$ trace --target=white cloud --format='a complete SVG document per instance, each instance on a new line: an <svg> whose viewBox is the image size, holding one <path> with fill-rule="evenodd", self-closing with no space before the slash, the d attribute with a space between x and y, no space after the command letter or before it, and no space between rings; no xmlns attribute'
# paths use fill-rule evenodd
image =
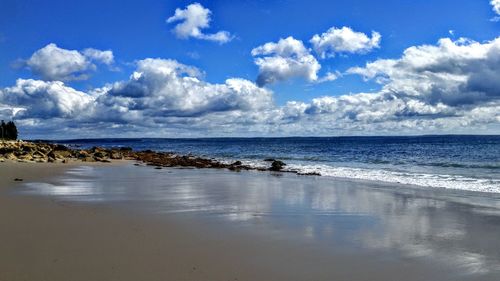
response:
<svg viewBox="0 0 500 281"><path fill-rule="evenodd" d="M403 55L400 59L378 60L363 67L352 68L347 72L361 75L368 79L374 79L384 85L384 90L392 92L400 96L407 96L433 104L441 103L453 106L463 106L497 100L500 98L500 44L500 38L484 43L480 43L462 38L456 41L447 38L439 40L438 45L427 45L411 47L405 50Z"/></svg>
<svg viewBox="0 0 500 281"><path fill-rule="evenodd" d="M100 62L107 65L110 65L114 63L114 56L112 51L108 50L104 51L92 48L87 48L82 51L83 55L84 55L88 58L94 61Z"/></svg>
<svg viewBox="0 0 500 281"><path fill-rule="evenodd" d="M380 33L373 31L370 39L365 33L353 31L351 28L347 27L337 28L333 27L321 35L315 34L310 41L315 51L321 58L332 57L339 53L355 53L362 54L367 53L380 46L381 37Z"/></svg>
<svg viewBox="0 0 500 281"><path fill-rule="evenodd" d="M493 11L498 15L490 19L490 21L495 22L499 22L500 20L500 0L491 0L490 4L491 3L493 10Z"/></svg>
<svg viewBox="0 0 500 281"><path fill-rule="evenodd" d="M88 71L95 69L95 66L86 57L76 50L68 50L59 48L56 44L52 43L38 50L26 61L26 65L31 69L31 71L45 80L59 80L63 81L76 80L84 80L88 78Z"/></svg>
<svg viewBox="0 0 500 281"><path fill-rule="evenodd" d="M365 66L350 69L349 73L362 75L366 79L373 79L381 84L381 90L371 93L360 93L314 98L310 102L290 101L281 106L273 104L273 92L244 79L234 78L218 84L203 81L203 72L196 68L169 59L145 59L137 62L137 67L128 80L114 83L83 93L56 81L50 82L19 79L13 87L0 89L0 114L6 118L15 112L22 131L40 135L59 133L78 137L91 130L106 136L182 136L331 135L410 134L449 133L496 133L500 128L500 49L500 38L487 42L480 43L464 39L456 40L442 39L435 45L414 46L406 49L400 58L379 60L369 63ZM309 51L293 37L287 44L269 43L255 49L253 55L293 57L307 56Z"/></svg>
<svg viewBox="0 0 500 281"><path fill-rule="evenodd" d="M86 94L64 85L64 83L59 81L44 81L29 79L18 79L15 86L6 88L0 91L0 102L8 105L12 108L17 110L19 118L38 118L42 119L61 118L71 119L75 118L79 118L89 113L89 106L92 107L93 98ZM16 115L16 112L12 112L12 115Z"/></svg>
<svg viewBox="0 0 500 281"><path fill-rule="evenodd" d="M259 118L262 111L266 111L274 107L272 94L269 90L259 87L252 82L241 78L228 79L222 84L214 84L203 81L201 72L196 68L181 64L174 60L158 59L145 59L137 62L137 68L127 81L118 82L83 93L67 86L62 82L18 79L16 86L0 89L0 115L8 120L13 114L13 110L21 109L15 119L32 134L56 133L54 131L65 133L70 130L72 135L80 135L87 130L98 130L104 134L140 132L150 134L159 130L175 130L186 127L198 128L198 132L217 127L221 129L231 122L255 122L250 120Z"/></svg>
<svg viewBox="0 0 500 281"><path fill-rule="evenodd" d="M331 72L327 72L324 76L318 79L317 82L320 83L326 82L333 81L339 78L342 75L338 72L334 72L336 73Z"/></svg>
<svg viewBox="0 0 500 281"><path fill-rule="evenodd" d="M490 4L492 5L493 9L494 12L498 15L500 15L500 0L491 0Z"/></svg>
<svg viewBox="0 0 500 281"><path fill-rule="evenodd" d="M320 70L321 66L305 47L301 41L290 36L285 39L281 39L276 43L270 42L253 49L251 53L254 56L260 56L255 59L255 63L259 66L259 74L257 80L257 85L262 86L272 83L298 77L304 78L306 81L313 82L318 80L317 72Z"/></svg>
<svg viewBox="0 0 500 281"><path fill-rule="evenodd" d="M192 37L198 39L213 41L223 44L232 40L233 36L227 31L221 31L211 34L206 34L201 31L209 27L211 19L210 17L212 12L198 3L194 3L189 5L184 9L177 8L174 15L167 19L167 23L172 23L182 21L174 27L173 31L178 38L185 39Z"/></svg>
<svg viewBox="0 0 500 281"><path fill-rule="evenodd" d="M70 50L59 48L55 43L51 43L36 51L29 59L20 62L20 64L28 67L34 74L40 76L43 80L54 81L61 81L84 80L88 79L90 77L90 73L96 69L96 65L93 64L94 61L103 63L109 66L113 64L114 60L113 54L111 50L103 51L91 48L86 49L81 52L74 50Z"/></svg>
<svg viewBox="0 0 500 281"><path fill-rule="evenodd" d="M383 88L377 92L315 98L310 103L298 102L290 102L276 110L272 115L280 117L274 120L275 131L281 131L284 135L291 134L297 135L297 130L306 135L353 134L389 134L461 133L477 133L481 131L494 132L500 128L500 48L500 37L490 42L479 43L466 39L457 40L441 39L437 45L414 46L407 49L399 59L378 60L363 67L353 68L347 72L362 75L367 79L375 79Z"/></svg>
<svg viewBox="0 0 500 281"><path fill-rule="evenodd" d="M181 64L174 60L154 59L146 59L138 62L137 70L133 73L128 81L115 83L105 95L100 95L97 101L101 109L114 116L126 115L156 118L177 117L198 117L216 112L245 111L258 110L272 106L272 95L268 90L257 87L254 83L247 80L235 78L229 79L223 84L211 84L201 80L199 69Z"/></svg>

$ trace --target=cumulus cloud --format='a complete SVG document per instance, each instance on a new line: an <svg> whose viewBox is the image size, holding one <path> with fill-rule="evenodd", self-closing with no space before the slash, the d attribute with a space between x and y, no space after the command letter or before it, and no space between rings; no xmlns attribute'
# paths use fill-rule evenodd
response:
<svg viewBox="0 0 500 281"><path fill-rule="evenodd" d="M273 113L280 118L274 120L283 132L291 132L299 127L304 134L341 134L345 132L352 134L392 134L396 132L402 134L455 132L477 133L479 129L494 128L498 130L500 122L500 87L498 77L500 77L500 38L488 42L480 43L465 39L454 41L447 39L442 39L435 45L414 46L407 49L399 59L385 59L369 63L364 67L351 68L348 72L361 75L368 79L373 79L382 85L382 90L372 93L361 93L337 96L326 96L313 99L310 103L298 102L290 102Z"/></svg>
<svg viewBox="0 0 500 281"><path fill-rule="evenodd" d="M69 132L73 135L81 135L83 130L95 130L104 134L141 132L145 134L151 134L159 130L173 132L188 126L196 131L201 132L217 127L221 130L230 131L235 130L229 124L257 123L257 120L262 120L260 113L274 108L271 91L259 87L253 82L239 78L231 78L220 84L214 84L203 81L201 71L196 68L182 64L174 60L162 59L145 59L137 62L137 67L128 80L110 84L91 90L87 93L76 90L59 81L24 80L19 78L15 86L0 89L0 117L8 119L14 116L21 127L33 134L43 134L49 132L53 135L59 133L64 134Z"/></svg>
<svg viewBox="0 0 500 281"><path fill-rule="evenodd" d="M324 76L318 79L317 82L320 83L331 81L333 81L339 78L342 75L338 72L334 72L336 73L331 72L327 72Z"/></svg>
<svg viewBox="0 0 500 281"><path fill-rule="evenodd" d="M40 76L43 80L60 80L64 81L73 80L84 80L88 78L88 71L95 69L95 66L86 57L76 50L68 50L59 48L56 44L52 43L38 50L26 61L26 65L30 68L33 73Z"/></svg>
<svg viewBox="0 0 500 281"><path fill-rule="evenodd" d="M257 57L255 61L259 68L259 72L257 80L257 84L260 86L297 77L304 78L306 81L313 82L318 80L317 72L320 70L321 66L315 58L310 53L308 49L304 46L302 41L296 39L291 36L285 39L281 39L276 43L270 42L253 49L251 52L252 55Z"/></svg>
<svg viewBox="0 0 500 281"><path fill-rule="evenodd" d="M239 111L247 111L263 109L272 105L272 95L268 90L257 87L254 83L247 80L235 78L229 79L223 84L213 84L205 82L200 78L200 71L195 68L181 64L174 60L156 59L146 59L138 62L137 70L133 73L128 81L115 83L108 92L97 99L97 103L105 105L105 110L111 110L117 113L122 113L127 111L138 112L142 115L153 117L176 117L199 116L215 112Z"/></svg>
<svg viewBox="0 0 500 281"><path fill-rule="evenodd" d="M465 39L454 41L446 38L441 40L435 45L414 46L405 50L401 58L379 60L369 63L364 67L351 68L348 73L361 75L366 79L373 79L382 85L381 90L373 93L361 93L337 96L326 96L314 99L310 102L289 102L284 106L276 108L268 120L285 135L290 134L296 135L298 130L304 135L355 134L412 134L454 132L475 133L481 130L498 130L500 122L500 88L498 77L500 77L500 38L488 42L480 43Z"/></svg>
<svg viewBox="0 0 500 281"><path fill-rule="evenodd" d="M92 48L86 48L88 49L84 49L82 53L89 59L108 65L110 65L114 63L114 56L112 51L108 50L104 51Z"/></svg>
<svg viewBox="0 0 500 281"><path fill-rule="evenodd" d="M61 118L73 119L82 117L89 113L89 106L92 106L93 98L85 93L76 90L59 81L44 81L29 79L18 79L15 86L8 87L0 91L0 102L4 104L8 104L12 110L10 114L19 118L38 118L42 119Z"/></svg>
<svg viewBox="0 0 500 281"><path fill-rule="evenodd" d="M182 21L174 27L173 31L178 38L185 39L191 37L204 40L213 41L223 44L232 40L233 36L227 31L221 31L211 34L202 33L202 29L206 29L210 26L211 16L212 12L198 3L194 3L189 5L184 9L177 8L174 15L167 19L167 24Z"/></svg>
<svg viewBox="0 0 500 281"><path fill-rule="evenodd" d="M500 0L491 0L491 2L490 2L492 6L493 10L497 15L497 16L490 19L490 21L495 22L496 22L500 21Z"/></svg>
<svg viewBox="0 0 500 281"><path fill-rule="evenodd" d="M42 120L65 119L77 126L86 126L86 124L107 124L111 128L122 126L159 126L163 123L184 123L187 119L198 120L209 115L237 115L250 114L273 107L272 94L269 90L261 88L250 81L238 78L227 79L224 84L212 84L202 80L202 72L196 68L182 64L174 60L162 59L145 59L137 62L137 68L127 81L118 82L83 93L65 85L60 81L47 81L18 79L15 86L0 89L0 115L7 119L15 115L17 120ZM40 126L40 122L35 122L36 126Z"/></svg>
<svg viewBox="0 0 500 281"><path fill-rule="evenodd" d="M20 63L26 66L36 75L47 81L61 81L84 80L88 79L91 72L95 70L97 66L92 62L99 62L109 65L113 64L114 60L113 53L109 50L105 51L89 48L80 52L76 50L70 50L59 48L55 43L51 43L38 50L28 59Z"/></svg>
<svg viewBox="0 0 500 281"><path fill-rule="evenodd" d="M277 42L269 42L255 48L251 52L252 56L257 57L253 60L259 68L259 73L257 79L257 84L261 86L294 78L302 78L309 82L321 83L335 80L340 76L339 73L328 72L322 77L318 77L318 73L321 68L320 64L312 54L310 49L306 47L302 41L290 36ZM337 53L366 53L379 46L381 35L377 32L372 32L372 39L363 33L355 32L347 26L339 29L333 27L321 35L314 35L310 41L315 51L321 58L332 57Z"/></svg>
<svg viewBox="0 0 500 281"><path fill-rule="evenodd" d="M403 56L399 59L391 59L379 60L369 63L364 67L351 68L348 72L361 75L367 79L374 79L384 85L384 89L400 96L408 96L434 105L441 103L452 106L464 106L498 100L500 96L500 44L500 38L484 43L480 43L463 38L456 41L447 38L439 40L438 45L427 45L411 47L405 50Z"/></svg>
<svg viewBox="0 0 500 281"><path fill-rule="evenodd" d="M365 33L357 32L348 27L337 28L333 27L320 35L314 35L310 41L315 51L321 58L332 57L339 53L353 53L362 54L367 53L380 46L381 37L380 33L373 31L370 39Z"/></svg>
<svg viewBox="0 0 500 281"><path fill-rule="evenodd" d="M498 15L500 15L500 0L491 0L491 2L490 2L493 8L493 11Z"/></svg>
<svg viewBox="0 0 500 281"><path fill-rule="evenodd" d="M97 131L105 136L189 136L326 135L414 134L443 133L486 133L497 132L500 128L500 87L498 79L500 75L500 38L487 42L480 43L465 39L441 39L437 44L409 47L400 58L377 60L360 67L350 69L348 73L359 75L381 84L381 90L369 93L358 93L314 98L310 102L290 101L283 105L274 105L272 92L245 79L231 78L222 83L210 83L203 80L203 72L196 68L168 59L146 59L138 61L136 69L127 80L109 84L85 93L68 87L62 82L19 79L14 86L0 90L0 114L4 118L15 113L22 130L35 134L43 128L42 134L58 129L70 130L73 136L82 136L82 128ZM270 43L255 49L254 55L294 57L298 54L307 55L309 50L291 39L289 44Z"/></svg>

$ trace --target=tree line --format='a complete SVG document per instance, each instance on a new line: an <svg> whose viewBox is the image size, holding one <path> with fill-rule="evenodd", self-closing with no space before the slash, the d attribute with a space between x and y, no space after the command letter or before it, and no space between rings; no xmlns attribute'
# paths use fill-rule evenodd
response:
<svg viewBox="0 0 500 281"><path fill-rule="evenodd" d="M3 119L1 122L0 129L0 135L1 139L10 140L17 140L18 134L17 128L14 122L12 121L8 121L6 124Z"/></svg>

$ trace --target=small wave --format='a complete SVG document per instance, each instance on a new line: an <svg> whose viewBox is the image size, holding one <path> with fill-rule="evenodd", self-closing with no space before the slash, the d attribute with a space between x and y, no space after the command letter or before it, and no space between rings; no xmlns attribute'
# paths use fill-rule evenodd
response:
<svg viewBox="0 0 500 281"><path fill-rule="evenodd" d="M435 162L431 163L420 163L416 165L423 166L429 166L451 168L468 168L485 169L489 169L493 170L500 169L500 164L490 163L492 164L466 164L456 163L438 162Z"/></svg>
<svg viewBox="0 0 500 281"><path fill-rule="evenodd" d="M309 174L313 173L323 176L352 179L366 180L417 186L448 189L493 193L500 193L500 180L496 179L479 178L475 178L457 175L416 173L391 171L379 169L358 168L350 167L337 167L321 164L288 164L285 170L298 172L300 174ZM240 160L246 165L256 168L268 168L270 164L260 160L247 160ZM221 162L231 163L235 161L234 160L225 159Z"/></svg>
<svg viewBox="0 0 500 281"><path fill-rule="evenodd" d="M317 173L323 176L365 180L385 182L436 188L453 189L471 191L494 193L500 193L500 180L490 179L473 178L456 175L430 174L416 173L408 173L391 171L376 169L371 169L344 167L334 167L326 165L289 165L286 169L297 171L300 173Z"/></svg>

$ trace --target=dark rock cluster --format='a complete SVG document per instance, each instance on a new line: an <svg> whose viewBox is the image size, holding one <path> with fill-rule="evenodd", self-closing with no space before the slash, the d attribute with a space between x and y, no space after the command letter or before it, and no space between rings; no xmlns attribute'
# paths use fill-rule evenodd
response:
<svg viewBox="0 0 500 281"><path fill-rule="evenodd" d="M7 160L22 162L37 162L41 163L48 162L58 162L65 163L72 160L75 160L87 162L110 162L111 159L124 159L124 155L122 149L110 150L96 147L89 149L71 149L63 145L47 143L18 141L7 141L5 142L0 142L0 162Z"/></svg>
<svg viewBox="0 0 500 281"><path fill-rule="evenodd" d="M180 167L207 168L228 169L234 171L248 170L271 171L280 171L296 173L298 171L287 170L283 170L286 165L284 162L270 158L263 161L272 162L269 168L258 168L245 165L239 160L229 164L212 159L203 158L190 155L179 155L174 153L164 152L156 152L151 150L137 151L127 147L111 148L93 147L89 149L70 148L64 145L38 142L12 141L0 142L0 163L6 160L22 162L54 162L67 163L68 161L101 162L106 163L112 160L132 160L139 161L159 169L163 167ZM320 175L316 173L310 173L310 175Z"/></svg>

